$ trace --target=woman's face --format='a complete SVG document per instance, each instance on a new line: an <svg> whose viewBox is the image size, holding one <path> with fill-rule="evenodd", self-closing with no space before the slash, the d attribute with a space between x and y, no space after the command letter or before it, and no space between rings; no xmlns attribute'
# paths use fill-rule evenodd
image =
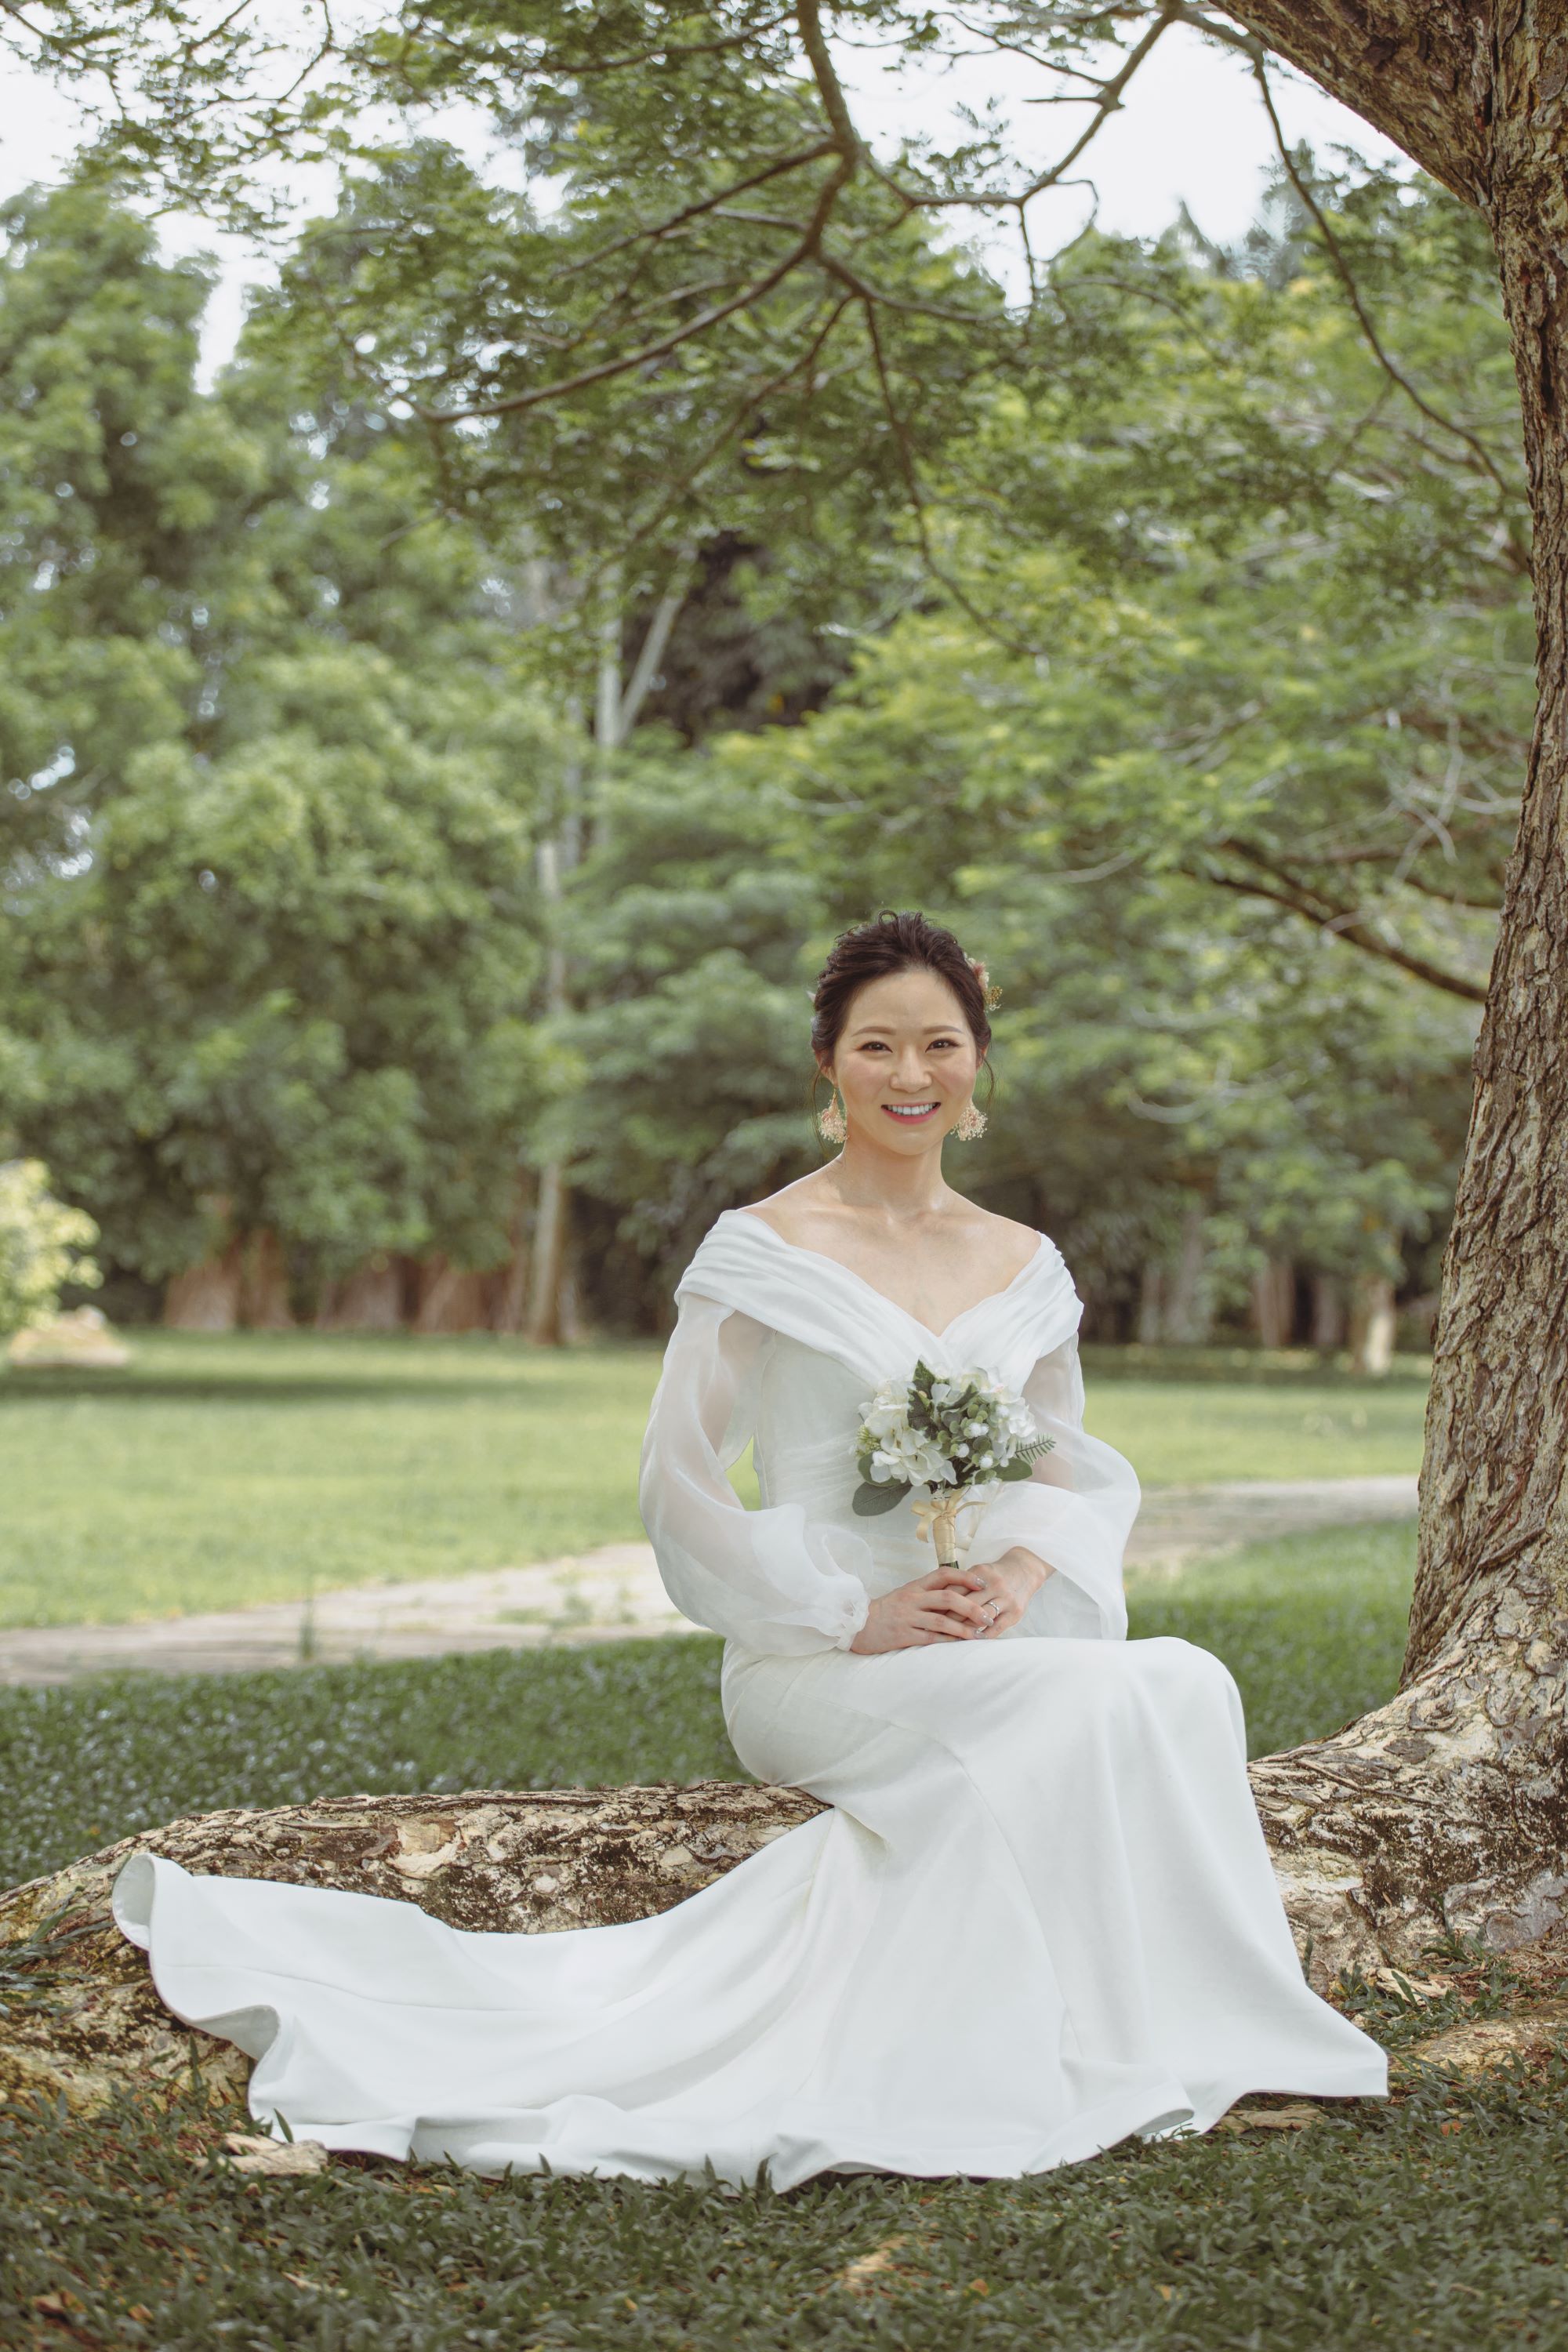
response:
<svg viewBox="0 0 1568 2352"><path fill-rule="evenodd" d="M865 1140L910 1155L929 1149L957 1123L972 1096L981 1057L958 999L944 981L927 969L903 971L867 983L851 998L832 1062L824 1066L842 1094L848 1129Z"/></svg>

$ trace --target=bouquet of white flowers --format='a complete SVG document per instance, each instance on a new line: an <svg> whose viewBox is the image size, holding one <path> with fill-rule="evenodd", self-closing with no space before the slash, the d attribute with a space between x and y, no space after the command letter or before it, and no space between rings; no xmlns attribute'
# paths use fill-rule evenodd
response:
<svg viewBox="0 0 1568 2352"><path fill-rule="evenodd" d="M887 1382L861 1407L865 1417L857 1440L861 1482L851 1500L858 1516L879 1516L893 1508L918 1485L929 1489L929 1499L914 1503L922 1536L930 1536L942 1566L957 1564L957 1515L964 1507L983 1505L999 1484L1026 1480L1035 1461L1052 1449L1053 1441L1040 1434L1024 1401L984 1370L938 1376L921 1360L908 1383Z"/></svg>

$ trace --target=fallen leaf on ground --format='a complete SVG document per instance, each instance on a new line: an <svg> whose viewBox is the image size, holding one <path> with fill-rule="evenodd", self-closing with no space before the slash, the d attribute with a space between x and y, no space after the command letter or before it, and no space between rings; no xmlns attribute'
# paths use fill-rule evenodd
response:
<svg viewBox="0 0 1568 2352"><path fill-rule="evenodd" d="M871 2280L890 2266L893 2255L906 2242L902 2234L886 2240L866 2254L851 2262L831 2283L853 2294L864 2292Z"/></svg>
<svg viewBox="0 0 1568 2352"><path fill-rule="evenodd" d="M1512 2056L1549 2050L1568 2037L1568 2014L1559 2003L1553 2010L1511 2019L1475 2020L1454 2026L1417 2046L1413 2055L1426 2063L1476 2072L1501 2063Z"/></svg>
<svg viewBox="0 0 1568 2352"><path fill-rule="evenodd" d="M289 2142L275 2140L267 2137L231 2132L223 2136L229 2168L239 2173L278 2177L300 2176L325 2170L329 2154L322 2144L309 2140Z"/></svg>
<svg viewBox="0 0 1568 2352"><path fill-rule="evenodd" d="M1306 2128L1320 2120L1320 2110L1314 2105L1302 2104L1270 2109L1232 2111L1221 2118L1213 2128L1219 2131L1239 2132L1250 2130L1289 2131Z"/></svg>

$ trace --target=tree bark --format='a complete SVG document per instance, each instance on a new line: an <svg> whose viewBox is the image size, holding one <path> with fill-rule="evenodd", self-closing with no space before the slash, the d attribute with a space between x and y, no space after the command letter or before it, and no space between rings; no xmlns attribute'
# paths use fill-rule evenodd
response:
<svg viewBox="0 0 1568 2352"><path fill-rule="evenodd" d="M1483 212L1494 236L1521 394L1533 547L1540 695L1517 844L1507 877L1500 937L1475 1063L1476 1095L1445 1266L1421 1492L1419 1558L1403 1690L1392 1704L1331 1740L1253 1769L1266 1824L1288 1871L1313 1892L1321 1935L1340 1947L1415 1957L1422 1943L1457 1927L1502 1948L1544 1932L1568 1916L1568 946L1564 769L1568 762L1568 20L1543 0L1245 0L1231 15L1397 142L1426 169Z"/></svg>
<svg viewBox="0 0 1568 2352"><path fill-rule="evenodd" d="M399 1331L404 1322L405 1271L400 1261L382 1255L342 1278L325 1285L316 1316L316 1328L321 1330L388 1332Z"/></svg>
<svg viewBox="0 0 1568 2352"><path fill-rule="evenodd" d="M653 614L629 677L622 683L624 616L618 591L610 594L599 625L591 775L595 785L602 783L613 755L625 747L655 681L688 588L693 554L688 549L678 555L666 588ZM570 1274L568 1171L563 1162L552 1160L540 1171L525 1336L535 1345L553 1345L575 1336L577 1319ZM566 778L564 816L559 839L541 845L539 866L542 890L553 929L559 925L563 874L575 865L584 849L583 772ZM558 935L546 950L546 1013L559 1019L570 1007L565 960Z"/></svg>
<svg viewBox="0 0 1568 2352"><path fill-rule="evenodd" d="M239 1243L234 1242L219 1255L209 1256L173 1276L165 1288L162 1319L168 1328L215 1333L230 1332L238 1326L242 1275Z"/></svg>

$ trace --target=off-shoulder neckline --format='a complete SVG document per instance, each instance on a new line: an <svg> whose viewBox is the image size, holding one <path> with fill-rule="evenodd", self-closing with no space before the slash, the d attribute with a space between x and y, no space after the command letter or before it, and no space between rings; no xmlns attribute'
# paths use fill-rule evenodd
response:
<svg viewBox="0 0 1568 2352"><path fill-rule="evenodd" d="M726 1217L742 1219L746 1226L759 1228L780 1246L796 1255L810 1258L833 1268L935 1341L943 1341L954 1328L984 1307L994 1305L1009 1297L1037 1268L1049 1244L1047 1236L1037 1231L1037 1250L1010 1282L963 1308L938 1331L865 1278L857 1270L829 1255L790 1241L769 1223L742 1207L721 1213Z"/></svg>

